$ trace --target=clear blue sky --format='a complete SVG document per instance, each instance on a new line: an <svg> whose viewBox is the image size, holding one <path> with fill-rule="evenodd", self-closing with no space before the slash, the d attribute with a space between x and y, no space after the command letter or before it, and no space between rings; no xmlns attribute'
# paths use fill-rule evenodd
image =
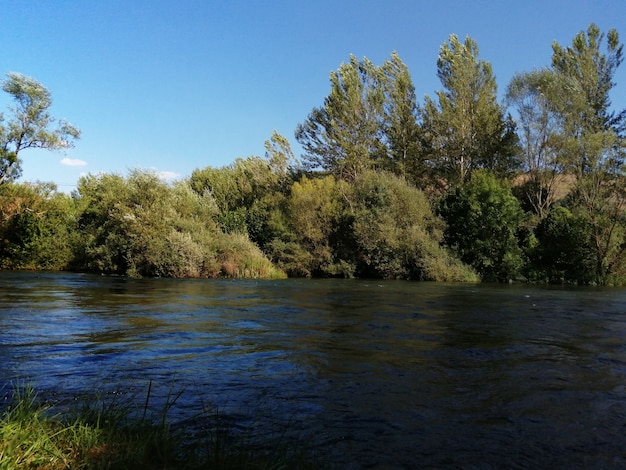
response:
<svg viewBox="0 0 626 470"><path fill-rule="evenodd" d="M604 31L615 27L626 43L626 4L625 0L460 0L437 1L411 0L0 0L0 75L13 70L34 77L50 89L54 100L52 113L73 123L84 132L76 147L64 153L36 151L23 154L23 181L54 181L64 192L72 189L81 174L104 172L126 173L131 168L149 168L180 177L188 177L195 168L227 166L238 157L264 154L264 142L274 129L287 137L299 154L293 133L298 123L303 121L313 107L320 106L329 90L329 73L354 54L380 64L396 50L411 72L418 96L431 95L441 87L435 74L438 49L453 32L463 38L468 34L478 42L481 58L492 63L501 94L514 74L550 64L552 40L568 46L575 34L594 22ZM619 69L612 97L615 108L626 108L626 64ZM0 110L7 110L8 96L0 96Z"/></svg>

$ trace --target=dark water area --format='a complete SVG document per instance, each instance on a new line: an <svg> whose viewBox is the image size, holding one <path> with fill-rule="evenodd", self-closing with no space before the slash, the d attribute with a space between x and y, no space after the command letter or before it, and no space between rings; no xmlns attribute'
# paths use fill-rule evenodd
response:
<svg viewBox="0 0 626 470"><path fill-rule="evenodd" d="M73 274L0 272L0 386L25 381L62 402L87 391L139 399L151 382L154 401L183 390L170 418L193 431L195 417L214 409L236 430L264 436L276 431L301 440L342 469L381 468L626 468L626 290L619 288L562 288L338 280L231 281L223 280L137 280Z"/></svg>

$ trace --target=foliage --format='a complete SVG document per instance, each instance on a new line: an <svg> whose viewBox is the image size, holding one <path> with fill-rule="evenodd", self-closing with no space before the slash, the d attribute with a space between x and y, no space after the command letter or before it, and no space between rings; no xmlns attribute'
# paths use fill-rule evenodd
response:
<svg viewBox="0 0 626 470"><path fill-rule="evenodd" d="M272 241L271 246L272 258L291 273L309 276L351 275L351 270L345 271L345 266L338 257L331 242L340 228L345 206L344 195L349 188L345 182L330 176L314 179L304 177L292 185L290 195L286 205L288 229L282 233L283 237Z"/></svg>
<svg viewBox="0 0 626 470"><path fill-rule="evenodd" d="M563 76L548 69L544 69L516 75L507 88L507 101L517 107L521 162L528 178L523 185L524 197L540 218L544 217L556 200L558 184L565 172L565 167L562 157L564 139L562 134L563 122L562 111L558 102L564 87Z"/></svg>
<svg viewBox="0 0 626 470"><path fill-rule="evenodd" d="M592 232L590 224L584 217L574 215L565 207L556 207L539 223L535 231L538 243L532 254L533 266L537 280L553 283L580 283L587 284L595 281L594 272L594 256L592 248Z"/></svg>
<svg viewBox="0 0 626 470"><path fill-rule="evenodd" d="M77 267L99 272L122 274L132 276L199 277L235 276L248 277L275 277L281 275L245 236L224 234L217 227L213 221L216 209L212 198L207 194L200 196L185 183L180 183L171 188L154 174L134 170L127 179L115 175L89 176L80 180L77 197L81 198L85 207L79 222L84 236Z"/></svg>
<svg viewBox="0 0 626 470"><path fill-rule="evenodd" d="M376 66L366 58L360 61L354 56L350 56L350 61L340 65L339 69L330 73L331 90L322 107L313 109L305 121L297 126L296 138L306 152L304 157L306 168L310 170L321 169L347 181L353 181L361 172L373 168L382 169L416 177L421 176L419 168L417 109L414 87L408 69L396 52L382 66Z"/></svg>
<svg viewBox="0 0 626 470"><path fill-rule="evenodd" d="M379 167L405 177L419 186L424 184L426 169L421 157L420 144L421 133L417 120L419 110L414 87L408 68L402 61L397 53L393 52L390 59L384 62L378 69L378 74L384 96L382 120L382 130L386 147L386 153Z"/></svg>
<svg viewBox="0 0 626 470"><path fill-rule="evenodd" d="M393 278L442 281L477 280L475 274L440 246L442 223L432 212L429 201L422 192L411 186L404 180L391 174L376 172L366 172L355 182L351 196L351 243L356 257L357 275L367 277Z"/></svg>
<svg viewBox="0 0 626 470"><path fill-rule="evenodd" d="M516 156L516 136L513 122L504 116L504 111L497 102L497 87L490 62L478 59L479 52L477 44L469 35L462 44L454 33L441 47L437 64L438 70L437 74L444 88L437 92L437 102L427 96L421 113L425 155L434 171L434 182L441 182L448 186L462 185L469 180L473 169L484 168L505 175L517 167Z"/></svg>
<svg viewBox="0 0 626 470"><path fill-rule="evenodd" d="M505 103L515 109L516 122L497 101L497 85L490 63L480 59L477 43L468 36L463 42L454 34L440 48L436 71L443 88L420 106L408 68L395 51L381 66L354 56L330 74L330 92L296 129L296 138L304 150L301 165L286 138L274 131L265 144L265 155L240 158L226 167L196 169L187 181L168 185L149 172L133 171L128 177L112 174L83 177L71 199L48 184L14 184L20 170L18 154L25 148L65 149L80 133L72 126L49 116L50 92L33 79L12 73L2 87L17 103L7 123L0 117L0 268L33 269L73 269L136 276L207 277L352 276L430 280L470 280L507 281L523 278L545 282L626 283L626 112L610 109L615 74L624 57L617 30L604 34L593 23L566 47L553 43L551 66L516 75L508 86Z"/></svg>
<svg viewBox="0 0 626 470"><path fill-rule="evenodd" d="M454 189L442 200L439 210L447 225L444 236L445 241L459 256L461 260L473 267L487 281L504 281L515 280L520 274L523 262L522 254L517 235L518 228L523 220L523 213L518 201L513 195L510 188L489 172L482 171L473 173L472 179L464 186Z"/></svg>
<svg viewBox="0 0 626 470"><path fill-rule="evenodd" d="M433 214L430 203L423 193L398 176L385 172L369 170L361 173L351 185L330 175L315 179L305 177L293 184L291 193L286 202L282 228L266 246L269 256L283 269L293 276L326 276L453 281L477 280L475 273L446 250L440 246L442 221Z"/></svg>
<svg viewBox="0 0 626 470"><path fill-rule="evenodd" d="M626 239L624 235L624 209L626 201L624 167L624 158L626 154L626 137L623 132L626 121L626 111L616 115L610 111L610 92L614 85L613 78L616 70L623 61L623 47L620 43L617 31L609 30L606 39L606 52L601 52L604 36L595 24L591 24L586 32L581 32L575 36L571 46L564 48L557 43L553 44L552 66L555 71L565 77L563 81L568 85L567 92L559 96L567 101L561 104L563 124L562 136L565 141L563 160L567 168L577 179L570 203L580 215L586 218L592 229L592 245L595 257L594 276L596 282L604 283L614 276L622 277L624 273L623 258L626 247Z"/></svg>
<svg viewBox="0 0 626 470"><path fill-rule="evenodd" d="M75 240L76 210L71 199L64 194L58 193L52 184L27 184L4 183L0 188L0 267L15 269L67 269L73 256L72 244Z"/></svg>
<svg viewBox="0 0 626 470"><path fill-rule="evenodd" d="M331 89L329 95L325 98L323 107L313 109L306 121L296 128L296 138L302 145L306 152L305 161L309 169L319 168L333 173L341 179L352 180L362 171L372 166L372 159L382 151L381 131L379 120L382 111L383 93L375 81L374 66L367 58L360 62L355 56L350 56L350 61L341 65L338 70L330 73Z"/></svg>
<svg viewBox="0 0 626 470"><path fill-rule="evenodd" d="M81 131L65 121L58 119L58 126L55 130L51 128L57 120L50 115L49 111L52 101L50 91L34 79L12 71L2 83L2 89L13 98L15 105L11 109L11 118L5 125L2 113L0 116L0 183L16 180L21 174L21 163L19 155L23 150L39 148L51 150L65 149L71 147L72 141L79 138Z"/></svg>
<svg viewBox="0 0 626 470"><path fill-rule="evenodd" d="M271 205L271 201L281 199L281 195L288 192L295 173L298 171L296 161L288 141L275 131L270 140L266 141L266 158L252 157L237 160L231 165L220 168L209 167L192 172L189 184L197 194L212 198L217 206L216 219L223 232L249 234L258 242L263 236L260 232L263 227L262 215L259 210L260 201L264 201L265 206Z"/></svg>

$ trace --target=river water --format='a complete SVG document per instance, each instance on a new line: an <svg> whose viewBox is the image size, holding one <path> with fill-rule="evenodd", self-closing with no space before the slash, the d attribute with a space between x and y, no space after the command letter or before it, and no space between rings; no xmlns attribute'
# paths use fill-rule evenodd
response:
<svg viewBox="0 0 626 470"><path fill-rule="evenodd" d="M183 391L170 415L177 424L194 428L192 417L215 409L235 432L284 433L284 438L305 439L313 450L327 456L340 468L626 468L626 290L618 288L561 288L423 283L392 281L320 280L244 281L218 280L137 280L74 274L0 272L0 385L26 381L60 400L90 391L132 397L151 386L154 399Z"/></svg>

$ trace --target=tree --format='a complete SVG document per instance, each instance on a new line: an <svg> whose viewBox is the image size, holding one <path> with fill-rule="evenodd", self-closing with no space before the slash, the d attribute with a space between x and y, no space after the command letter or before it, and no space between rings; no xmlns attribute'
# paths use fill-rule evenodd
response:
<svg viewBox="0 0 626 470"><path fill-rule="evenodd" d="M475 273L447 250L441 246L442 236L442 220L432 212L431 204L423 192L410 184L402 177L382 171L369 171L361 174L351 187L350 221L349 228L343 235L350 238L349 242L343 241L344 246L349 247L349 256L344 257L355 265L357 275L367 277L446 281L476 281L477 277Z"/></svg>
<svg viewBox="0 0 626 470"><path fill-rule="evenodd" d="M564 48L556 42L553 43L552 68L569 79L568 87L570 108L567 117L567 129L573 137L584 137L585 132L600 132L609 129L618 130L623 124L625 110L617 115L609 110L611 104L609 93L614 86L613 77L623 60L623 46L619 41L619 34L614 28L608 31L605 54L600 50L605 37L596 24L591 23L586 33L582 31L575 36L571 46ZM583 153L578 163L583 171L591 163L586 160L595 156Z"/></svg>
<svg viewBox="0 0 626 470"><path fill-rule="evenodd" d="M572 196L572 210L584 215L590 223L595 256L595 281L603 283L616 274L623 275L624 255L626 251L626 178L624 174L624 161L626 150L626 137L623 132L626 121L626 110L616 114L610 110L610 92L614 86L613 77L623 58L623 48L616 30L611 29L606 36L606 50L602 51L605 36L595 24L591 24L586 32L582 31L575 36L570 47L562 47L556 41L553 45L552 68L563 77L562 82L566 88L558 95L563 123L562 135L564 142L562 158L567 170L575 176L576 181Z"/></svg>
<svg viewBox="0 0 626 470"><path fill-rule="evenodd" d="M83 234L82 246L77 249L78 268L97 272L114 273L132 276L197 277L268 277L283 276L245 235L239 234L222 233L213 222L215 205L208 194L199 195L185 182L180 182L172 187L161 180L153 173L133 170L128 178L112 175L87 176L79 179L77 197L84 209L78 223Z"/></svg>
<svg viewBox="0 0 626 470"><path fill-rule="evenodd" d="M217 218L224 232L248 234L258 243L266 238L261 232L269 214L265 213L273 210L274 202L282 201L284 195L288 193L297 169L295 159L288 141L275 131L270 140L265 142L266 151L265 158L253 156L244 159L238 158L233 164L220 168L209 167L193 171L189 182L194 191L200 195L208 195L215 203L219 211Z"/></svg>
<svg viewBox="0 0 626 470"><path fill-rule="evenodd" d="M557 184L565 172L562 158L563 142L562 130L563 128L562 105L560 96L564 88L563 77L548 68L527 73L517 74L510 83L507 90L507 102L517 108L521 162L528 178L523 185L523 193L537 215L542 219L555 201Z"/></svg>
<svg viewBox="0 0 626 470"><path fill-rule="evenodd" d="M4 118L0 113L0 183L17 179L21 174L20 152L27 149L40 148L50 150L66 149L73 145L73 140L78 139L81 131L65 121L54 119L49 112L52 101L50 91L34 79L17 73L12 72L7 74L7 79L2 82L2 89L13 97L15 104L10 110L12 115L8 122L4 123ZM51 128L55 123L59 125L55 129Z"/></svg>
<svg viewBox="0 0 626 470"><path fill-rule="evenodd" d="M50 183L21 184L7 182L0 186L0 267L16 269L26 268L33 269L67 269L73 256L72 248L78 236L76 229L76 208L69 196L56 192L56 186Z"/></svg>
<svg viewBox="0 0 626 470"><path fill-rule="evenodd" d="M518 201L513 195L510 187L490 173L483 170L473 173L471 180L465 186L455 188L442 201L439 211L447 225L444 234L445 243L459 255L460 259L474 268L485 281L507 281L515 279L519 274L523 264L522 255L517 236L517 231L523 219L523 213Z"/></svg>
<svg viewBox="0 0 626 470"><path fill-rule="evenodd" d="M302 145L305 151L305 168L310 169L320 169L331 172L342 179L352 180L362 171L372 166L372 159L381 152L383 147L380 121L382 113L383 92L375 82L375 67L367 58L360 62L352 54L348 63L341 64L338 70L330 73L331 89L330 94L325 98L323 107L313 109L304 123L298 125L295 133L297 141Z"/></svg>
<svg viewBox="0 0 626 470"><path fill-rule="evenodd" d="M310 179L305 177L294 183L291 189L291 194L288 202L289 218L293 231L297 236L299 244L304 247L309 254L310 258L307 270L311 275L333 275L342 274L340 262L335 255L331 241L335 232L342 226L341 221L344 211L345 202L341 195L347 191L346 182L339 180L329 174L327 177Z"/></svg>
<svg viewBox="0 0 626 470"><path fill-rule="evenodd" d="M441 46L437 64L438 70L437 74L444 88L437 92L437 102L427 96L421 114L425 151L435 172L437 178L448 186L462 185L469 180L472 171L477 168L484 168L501 173L506 173L516 166L516 138L511 118L505 118L503 109L497 102L497 87L490 63L478 59L479 52L477 44L469 35L462 44L456 35L451 35L448 41Z"/></svg>
<svg viewBox="0 0 626 470"><path fill-rule="evenodd" d="M410 177L415 180L421 178L423 172L419 162L419 128L417 124L417 105L414 88L408 69L397 54L393 52L391 58L378 67L366 58L360 61L351 55L349 63L342 64L336 72L331 72L331 92L325 99L323 107L314 109L304 123L297 125L296 138L302 145L306 152L304 159L306 168L325 170L344 180L352 181L362 172L371 168L382 169Z"/></svg>
<svg viewBox="0 0 626 470"><path fill-rule="evenodd" d="M383 130L384 138L387 149L387 158L388 164L383 167L395 173L406 177L418 186L422 186L426 170L425 166L422 161L419 144L420 140L420 128L417 122L419 110L415 94L415 89L408 68L402 61L397 53L393 52L390 59L381 66L378 74L384 95L383 110Z"/></svg>
<svg viewBox="0 0 626 470"><path fill-rule="evenodd" d="M273 174L277 175L282 182L287 179L290 173L296 173L299 169L299 165L288 140L282 135L274 130L270 139L265 141L264 146L266 151L265 158L268 163Z"/></svg>

